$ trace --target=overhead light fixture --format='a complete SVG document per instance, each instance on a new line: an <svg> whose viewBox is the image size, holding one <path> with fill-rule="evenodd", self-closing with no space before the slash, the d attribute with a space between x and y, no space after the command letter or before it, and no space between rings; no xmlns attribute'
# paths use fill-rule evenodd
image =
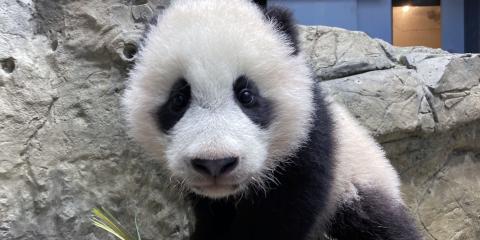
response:
<svg viewBox="0 0 480 240"><path fill-rule="evenodd" d="M405 4L402 8L403 12L406 13L410 11L412 4L413 6L412 0L409 0L405 2Z"/></svg>

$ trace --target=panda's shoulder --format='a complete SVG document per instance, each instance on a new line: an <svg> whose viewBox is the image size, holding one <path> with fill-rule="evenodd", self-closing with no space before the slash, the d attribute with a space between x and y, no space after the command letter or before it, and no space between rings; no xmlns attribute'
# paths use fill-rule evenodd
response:
<svg viewBox="0 0 480 240"><path fill-rule="evenodd" d="M399 189L400 183L398 175L390 162L386 157L384 152L381 146L364 126L356 119L352 115L345 107L338 103L330 100L328 107L333 122L334 154L333 160L334 162L334 191L338 194L340 199L351 198L355 198L359 189L374 189L383 193L394 199L401 201Z"/></svg>

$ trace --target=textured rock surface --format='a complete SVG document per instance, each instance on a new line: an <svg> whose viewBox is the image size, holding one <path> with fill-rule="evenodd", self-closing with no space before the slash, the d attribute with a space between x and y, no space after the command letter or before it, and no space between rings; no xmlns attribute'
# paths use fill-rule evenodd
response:
<svg viewBox="0 0 480 240"><path fill-rule="evenodd" d="M125 134L119 108L119 97L123 90L128 66L132 60L145 23L168 4L167 0L131 0L81 1L18 0L0 2L0 239L112 239L92 226L88 220L90 208L99 205L107 206L125 222L132 223L136 214L145 239L186 239L191 225L182 203L165 192L166 181L156 161L143 155L141 150ZM428 239L480 239L480 99L480 57L475 55L452 55L443 51L424 48L396 48L360 33L325 27L302 27L303 44L321 85L337 100L344 103L374 134L383 144L402 177L406 198Z"/></svg>
<svg viewBox="0 0 480 240"><path fill-rule="evenodd" d="M326 49L331 49L345 44L352 45L351 41L326 43L321 47L311 47L317 44L313 39L333 35L352 35L352 39L362 36L362 46L351 50L360 54L343 55L343 61L329 66L334 69L339 65L348 67L349 71L357 74L319 82L336 100L345 104L358 119L371 130L384 147L389 157L402 176L405 197L427 239L433 240L454 239L480 239L480 56L471 54L453 55L443 51L425 48L399 48L393 47L382 41L368 38L361 33L347 31L340 29L320 27L302 27L304 44L309 50L310 59L318 59ZM389 62L393 64L379 70L378 65L370 65L370 71L365 71L364 65L360 66L354 63L376 61L382 62ZM320 80L329 79L322 68L315 62L311 62ZM368 53L374 51L379 54L373 58Z"/></svg>
<svg viewBox="0 0 480 240"><path fill-rule="evenodd" d="M88 219L90 208L99 205L107 206L127 223L132 223L136 213L145 239L185 239L189 228L184 209L175 205L176 201L163 193L165 179L160 176L158 164L143 156L137 147L127 138L122 125L119 102L129 60L144 26L143 19L151 17L148 10L135 11L139 8L154 10L162 7L168 2L158 1L154 4L144 4L140 1L135 1L136 5L120 1L44 1L0 1L0 108L0 235L0 239L110 239L107 235L92 226Z"/></svg>
<svg viewBox="0 0 480 240"><path fill-rule="evenodd" d="M315 73L319 80L328 80L352 75L375 70L388 69L395 66L385 53L382 46L362 32L354 32L342 30L342 29L319 26L317 27L302 27L302 32L301 37L306 41L303 41L303 49L310 53L309 60Z"/></svg>

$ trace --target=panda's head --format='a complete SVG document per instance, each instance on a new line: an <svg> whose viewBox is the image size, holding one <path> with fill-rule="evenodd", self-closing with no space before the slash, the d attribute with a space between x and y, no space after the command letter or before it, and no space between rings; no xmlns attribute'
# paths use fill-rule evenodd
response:
<svg viewBox="0 0 480 240"><path fill-rule="evenodd" d="M277 9L265 11L247 0L177 0L159 17L158 22L146 35L143 48L138 54L136 64L130 75L128 86L123 99L127 120L132 136L159 160L163 161L172 177L195 193L213 198L220 198L244 192L251 187L262 187L271 177L271 172L297 150L307 137L310 126L313 107L312 81L309 70L296 46L295 31L288 12Z"/></svg>

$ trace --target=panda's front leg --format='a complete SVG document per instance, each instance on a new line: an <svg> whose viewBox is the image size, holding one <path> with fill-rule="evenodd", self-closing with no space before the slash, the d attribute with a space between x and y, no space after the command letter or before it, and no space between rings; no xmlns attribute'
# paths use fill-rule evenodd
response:
<svg viewBox="0 0 480 240"><path fill-rule="evenodd" d="M285 184L275 189L273 189L266 195L261 194L252 198L239 200L227 199L218 200L203 198L192 202L196 219L195 230L191 238L193 240L264 240L268 239L283 240L303 240L308 239L312 230L318 231L317 219L324 206L324 196L316 191L298 187L291 188L289 184Z"/></svg>
<svg viewBox="0 0 480 240"><path fill-rule="evenodd" d="M223 200L215 200L196 196L191 198L191 201L195 218L195 228L190 238L192 240L221 240L230 239L228 237L235 213L234 206L230 202Z"/></svg>
<svg viewBox="0 0 480 240"><path fill-rule="evenodd" d="M338 240L418 240L422 239L415 226L414 221L401 201L387 196L377 190L371 189L364 189L359 192L359 198L342 204L336 211L332 220L328 234L332 238Z"/></svg>
<svg viewBox="0 0 480 240"><path fill-rule="evenodd" d="M263 201L253 202L249 201L231 202L224 200L219 200L203 199L193 203L193 207L196 219L195 228L190 240L264 240L268 239L283 240L302 240L306 239L315 223L316 215L317 210L313 209L298 208L302 205L291 199L284 199L288 201L277 201L272 203L268 197Z"/></svg>

